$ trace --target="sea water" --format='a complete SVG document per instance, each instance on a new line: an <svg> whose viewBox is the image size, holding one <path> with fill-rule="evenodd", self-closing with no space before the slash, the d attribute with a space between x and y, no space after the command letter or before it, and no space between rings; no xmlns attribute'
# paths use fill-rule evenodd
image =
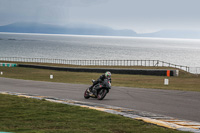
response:
<svg viewBox="0 0 200 133"><path fill-rule="evenodd" d="M0 57L16 57L39 58L43 58L77 60L87 59L114 60L159 60L179 65L184 65L192 67L200 67L200 40L196 39L175 39L157 38L123 37L99 36L66 35L39 34L32 34L10 33L0 33Z"/></svg>

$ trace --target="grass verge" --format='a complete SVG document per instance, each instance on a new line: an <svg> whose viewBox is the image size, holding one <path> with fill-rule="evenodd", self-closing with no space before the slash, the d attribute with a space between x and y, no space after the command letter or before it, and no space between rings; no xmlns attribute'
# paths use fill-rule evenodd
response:
<svg viewBox="0 0 200 133"><path fill-rule="evenodd" d="M40 100L24 98L15 96L5 95L0 94L0 132L3 131L19 133L84 133L82 132L91 133L135 133L181 133L181 131L178 131L161 127L146 123L142 121L137 121L129 118L125 118L121 116L102 112L94 110L73 106L63 104L53 103L44 100Z"/></svg>
<svg viewBox="0 0 200 133"><path fill-rule="evenodd" d="M180 76L176 77L155 76L137 75L112 74L112 85L115 86L135 87L142 88L166 89L173 90L194 91L200 91L200 76L191 74L183 71L180 71ZM91 79L97 79L100 75L99 73L95 73L75 72L59 71L40 69L26 68L14 67L10 68L6 67L0 67L0 72L1 70L4 74L0 76L1 77L14 78L18 79L33 80L45 81L56 82L70 83L81 84L91 84ZM169 79L169 84L168 86L164 85L164 81L165 77ZM144 69L144 67L116 67L119 68L131 68ZM57 64L49 64L47 65L56 66L61 66ZM50 79L50 74L54 75L54 79ZM160 68L154 67L154 69L164 69L164 68ZM63 67L66 67L66 65L60 65ZM74 66L72 67L76 67L78 66ZM111 67L109 68L113 68L115 67ZM148 69L152 69L151 67Z"/></svg>

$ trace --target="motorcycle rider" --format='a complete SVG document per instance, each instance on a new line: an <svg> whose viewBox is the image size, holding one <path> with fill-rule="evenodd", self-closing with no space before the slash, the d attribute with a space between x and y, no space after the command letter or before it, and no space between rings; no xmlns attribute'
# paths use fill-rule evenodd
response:
<svg viewBox="0 0 200 133"><path fill-rule="evenodd" d="M106 74L102 74L96 81L93 81L93 85L89 87L89 92L92 92L92 89L95 85L104 81L104 79L109 79L111 84L111 72L107 71L107 72L104 73ZM91 95L94 96L96 95L96 91Z"/></svg>

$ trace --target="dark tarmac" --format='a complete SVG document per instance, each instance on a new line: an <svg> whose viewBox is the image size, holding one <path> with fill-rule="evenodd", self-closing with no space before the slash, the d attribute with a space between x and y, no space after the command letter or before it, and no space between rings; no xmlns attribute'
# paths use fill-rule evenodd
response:
<svg viewBox="0 0 200 133"><path fill-rule="evenodd" d="M173 90L146 89L142 88L117 87L113 86L112 88L105 98L105 99L100 101L92 98L88 99L84 99L83 95L85 90L89 85L76 84L62 83L47 82L37 81L24 80L4 78L0 78L0 91L5 91L21 93L35 94L37 95L54 97L62 99L69 99L86 102L97 103L114 106L132 109L150 112L152 113L164 115L173 117L181 119L190 120L200 122L200 92L179 91Z"/></svg>

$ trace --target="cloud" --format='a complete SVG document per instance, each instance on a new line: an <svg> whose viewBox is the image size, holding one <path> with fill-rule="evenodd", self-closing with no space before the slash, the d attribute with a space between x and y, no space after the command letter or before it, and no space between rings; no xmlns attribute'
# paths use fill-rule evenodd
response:
<svg viewBox="0 0 200 133"><path fill-rule="evenodd" d="M193 29L196 28L200 29L200 13L199 15L200 10L199 6L200 2L199 0L0 0L0 19L1 17L0 25L16 22L23 21L30 21L46 23L55 24L61 24L63 25L70 22L89 23L99 24L101 25L110 26L114 28L127 28L135 30L135 29L147 31L149 29L166 29L179 27L180 28L189 28Z"/></svg>
<svg viewBox="0 0 200 133"><path fill-rule="evenodd" d="M104 4L108 2L110 0L70 0L71 6L90 6L98 4Z"/></svg>
<svg viewBox="0 0 200 133"><path fill-rule="evenodd" d="M4 21L9 21L13 22L20 21L31 21L49 23L53 23L58 24L62 22L67 22L67 21L69 14L69 7L70 1L64 0L0 0L0 17L4 19Z"/></svg>

